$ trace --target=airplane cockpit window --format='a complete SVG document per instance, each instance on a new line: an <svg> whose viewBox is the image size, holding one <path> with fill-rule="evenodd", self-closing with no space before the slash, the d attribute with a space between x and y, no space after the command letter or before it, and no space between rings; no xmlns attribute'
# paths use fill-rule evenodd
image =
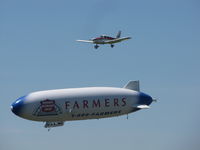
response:
<svg viewBox="0 0 200 150"><path fill-rule="evenodd" d="M106 38L108 36L102 35L101 34L101 38Z"/></svg>

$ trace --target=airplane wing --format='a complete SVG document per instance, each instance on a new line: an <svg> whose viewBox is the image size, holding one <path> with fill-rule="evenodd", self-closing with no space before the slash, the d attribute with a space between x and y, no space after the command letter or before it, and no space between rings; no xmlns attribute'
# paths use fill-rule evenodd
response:
<svg viewBox="0 0 200 150"><path fill-rule="evenodd" d="M131 39L131 37L126 37L122 38L119 38L107 41L105 41L105 44L109 44L116 43L126 40Z"/></svg>
<svg viewBox="0 0 200 150"><path fill-rule="evenodd" d="M75 40L79 42L80 42L93 43L93 41L91 40Z"/></svg>

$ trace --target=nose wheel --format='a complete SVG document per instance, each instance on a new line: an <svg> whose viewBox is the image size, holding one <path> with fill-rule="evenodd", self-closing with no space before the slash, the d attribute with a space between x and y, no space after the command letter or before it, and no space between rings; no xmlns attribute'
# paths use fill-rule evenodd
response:
<svg viewBox="0 0 200 150"><path fill-rule="evenodd" d="M97 44L93 47L96 49L99 47Z"/></svg>

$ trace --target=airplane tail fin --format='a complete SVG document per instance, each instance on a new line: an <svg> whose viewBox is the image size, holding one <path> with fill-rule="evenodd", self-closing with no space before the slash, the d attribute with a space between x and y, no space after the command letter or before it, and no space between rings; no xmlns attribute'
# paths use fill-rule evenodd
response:
<svg viewBox="0 0 200 150"><path fill-rule="evenodd" d="M136 91L140 91L139 82L140 81L129 81L124 87L124 88Z"/></svg>
<svg viewBox="0 0 200 150"><path fill-rule="evenodd" d="M121 34L121 32L120 30L117 34L116 38L120 38Z"/></svg>

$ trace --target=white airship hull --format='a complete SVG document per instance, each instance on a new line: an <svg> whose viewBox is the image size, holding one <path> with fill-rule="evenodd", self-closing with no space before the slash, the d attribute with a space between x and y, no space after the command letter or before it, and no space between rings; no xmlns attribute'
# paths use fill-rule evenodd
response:
<svg viewBox="0 0 200 150"><path fill-rule="evenodd" d="M138 92L126 89L114 88L102 88L94 87L92 88L86 88L68 89L54 90L44 91L32 93L26 96L23 105L26 106L21 113L21 117L32 120L39 121L65 121L74 120L95 119L109 117L117 116L129 113L134 109L129 106L133 106L135 101L137 104L137 97L134 96L138 94Z"/></svg>
<svg viewBox="0 0 200 150"><path fill-rule="evenodd" d="M151 97L141 92L134 90L139 90L139 83L131 82L124 88L102 87L79 88L54 90L42 91L31 93L27 95L16 100L12 105L12 111L17 115L23 118L30 120L48 122L60 122L59 125L62 125L62 122L67 121L78 120L95 119L111 117L118 116L130 113L144 108L148 108L152 101Z"/></svg>

